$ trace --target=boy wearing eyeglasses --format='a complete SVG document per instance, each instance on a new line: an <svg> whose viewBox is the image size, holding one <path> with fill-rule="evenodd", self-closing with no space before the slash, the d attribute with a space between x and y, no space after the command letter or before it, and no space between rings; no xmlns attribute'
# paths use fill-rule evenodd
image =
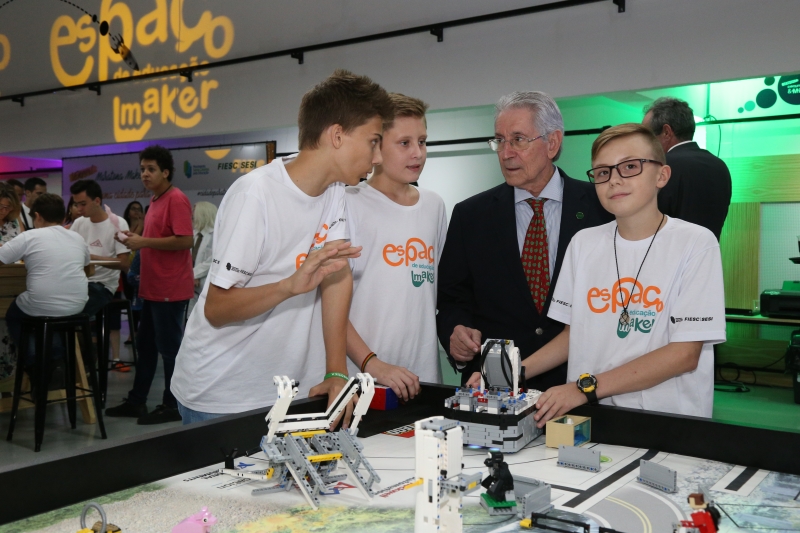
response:
<svg viewBox="0 0 800 533"><path fill-rule="evenodd" d="M616 217L614 222L580 231L571 239L547 316L566 324L564 332L522 362L528 375L537 375L566 361L568 365L567 383L544 391L538 402L537 425L541 428L547 421L587 402L711 418L713 399L713 345L725 341L724 293L720 251L717 240L709 229L661 214L657 204L658 191L669 181L670 169L665 163L664 152L654 135L641 124L621 124L601 133L592 146L592 169L587 173L604 208Z"/></svg>
<svg viewBox="0 0 800 533"><path fill-rule="evenodd" d="M436 274L446 234L446 212L442 198L434 192L414 186L425 165L427 153L426 104L418 99L394 93L390 95L395 111L395 119L385 127L381 147L382 161L368 180L345 190L352 239L364 248L361 257L353 261L354 290L349 319L347 341L350 376L359 371L370 373L380 384L390 387L398 397L408 401L420 392L420 381L441 382L436 331Z"/></svg>

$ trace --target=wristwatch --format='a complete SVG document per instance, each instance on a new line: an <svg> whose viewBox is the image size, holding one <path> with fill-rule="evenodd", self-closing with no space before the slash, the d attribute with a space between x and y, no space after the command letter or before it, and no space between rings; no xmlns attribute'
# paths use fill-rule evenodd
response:
<svg viewBox="0 0 800 533"><path fill-rule="evenodd" d="M598 405L598 400L596 392L597 382L596 377L588 373L585 373L580 375L577 381L577 386L579 390L585 394L590 405Z"/></svg>

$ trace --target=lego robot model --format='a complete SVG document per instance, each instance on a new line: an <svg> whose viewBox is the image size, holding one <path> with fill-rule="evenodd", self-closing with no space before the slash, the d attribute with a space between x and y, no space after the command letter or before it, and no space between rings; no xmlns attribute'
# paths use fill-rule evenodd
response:
<svg viewBox="0 0 800 533"><path fill-rule="evenodd" d="M721 516L707 490L703 486L700 493L693 493L688 496L687 501L694 512L691 513L692 520L687 521L683 519L679 524L675 524L673 531L676 533L717 533Z"/></svg>
<svg viewBox="0 0 800 533"><path fill-rule="evenodd" d="M373 485L381 479L362 454L363 445L356 440L359 422L368 409L375 390L374 379L368 374L359 373L355 378L351 377L345 386L325 413L292 415L286 415L291 403L298 392L297 383L285 376L276 376L273 380L278 389L278 398L266 417L268 432L262 439L260 446L269 461L268 468L258 471L243 471L226 468L218 470L223 474L260 481L276 480L278 485L254 490L253 495L290 490L295 483L315 511L320 505L319 497L329 485L347 479L347 474L334 474L340 461L348 468L362 493L368 499L375 495ZM334 432L329 430L353 397L360 392L359 398L354 410L350 428Z"/></svg>
<svg viewBox="0 0 800 533"><path fill-rule="evenodd" d="M408 486L420 485L421 489L416 497L415 526L415 533L440 532L445 533L462 533L462 496L480 487L481 473L466 476L462 474L462 456L463 452L462 429L457 421L449 420L440 416L417 421L415 425L415 442L416 460L415 473L417 481Z"/></svg>
<svg viewBox="0 0 800 533"><path fill-rule="evenodd" d="M502 453L492 451L484 462L489 471L489 475L483 480L482 485L487 491L481 495L480 504L490 516L515 515L522 519L534 513L544 514L552 510L551 499L551 486L539 480L520 476L514 477L511 473Z"/></svg>
<svg viewBox="0 0 800 533"><path fill-rule="evenodd" d="M121 34L112 34L109 38L111 48L116 53L121 56L128 67L135 71L139 71L139 67L137 62L130 50L125 44Z"/></svg>
<svg viewBox="0 0 800 533"><path fill-rule="evenodd" d="M456 395L445 400L445 406L449 418L459 421L464 430L464 443L498 450L504 453L516 453L542 433L533 419L535 404L542 392L534 390L525 391L525 379L519 351L511 340L487 339L481 350L481 383L479 389L456 389Z"/></svg>

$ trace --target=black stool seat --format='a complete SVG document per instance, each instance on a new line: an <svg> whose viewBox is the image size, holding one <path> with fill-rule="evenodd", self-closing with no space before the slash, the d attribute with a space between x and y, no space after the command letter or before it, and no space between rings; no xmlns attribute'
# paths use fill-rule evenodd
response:
<svg viewBox="0 0 800 533"><path fill-rule="evenodd" d="M107 439L99 399L99 390L95 368L95 360L92 342L90 318L86 313L62 317L41 316L23 319L20 339L19 354L15 372L15 384L10 423L7 440L12 441L19 404L21 397L24 366L31 336L35 339L36 368L34 380L38 384L32 394L35 405L35 452L40 451L43 438L47 402L50 361L55 333L67 333L65 369L65 385L69 417L72 429L76 428L76 414L77 400L93 396L98 426L103 439ZM77 388L75 379L76 351L75 336L77 331L81 331L82 354L84 365L89 375L89 384L92 389ZM77 396L79 390L83 395Z"/></svg>
<svg viewBox="0 0 800 533"><path fill-rule="evenodd" d="M101 407L105 406L107 391L108 372L113 362L109 361L110 347L110 335L109 318L112 312L119 311L125 311L127 315L132 344L133 362L120 363L129 366L135 366L138 361L138 350L136 338L136 327L131 302L130 300L118 298L119 299L113 299L97 313L96 321L98 328L98 349L100 353L98 359L99 386Z"/></svg>

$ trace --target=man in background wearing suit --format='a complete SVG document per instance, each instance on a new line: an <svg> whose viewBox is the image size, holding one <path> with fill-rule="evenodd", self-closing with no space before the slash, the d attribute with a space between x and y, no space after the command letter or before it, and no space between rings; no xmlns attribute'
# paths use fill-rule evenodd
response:
<svg viewBox="0 0 800 533"><path fill-rule="evenodd" d="M666 162L672 169L670 181L660 191L658 197L659 210L667 215L703 226L714 233L718 241L729 209L732 189L730 172L723 161L692 141L695 129L694 113L686 102L675 98L662 97L645 109L643 124L652 130L659 140L666 154Z"/></svg>
<svg viewBox="0 0 800 533"><path fill-rule="evenodd" d="M505 183L460 202L453 210L439 267L437 328L439 338L455 368L462 373L462 384L479 368L478 351L486 338L512 339L524 358L536 351L562 331L564 325L546 317L551 297L568 243L578 230L608 222L613 218L601 206L592 184L570 178L553 164L560 156L564 130L562 115L554 100L543 92L518 92L502 97L496 105L495 136L488 144L497 154ZM528 381L528 386L542 390L566 382L565 364Z"/></svg>

